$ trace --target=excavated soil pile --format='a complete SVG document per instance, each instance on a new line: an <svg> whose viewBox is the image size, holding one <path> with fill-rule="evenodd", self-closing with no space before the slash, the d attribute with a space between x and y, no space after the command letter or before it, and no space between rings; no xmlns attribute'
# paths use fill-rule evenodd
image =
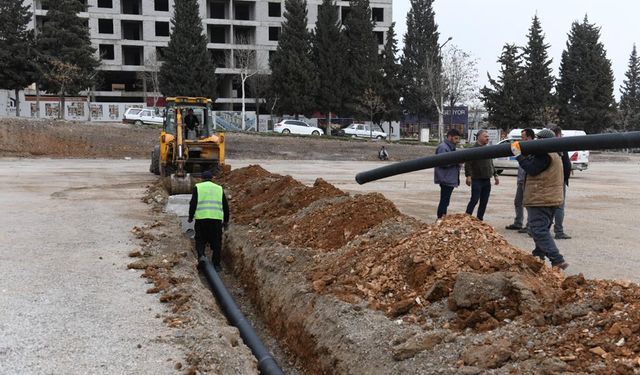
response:
<svg viewBox="0 0 640 375"><path fill-rule="evenodd" d="M640 364L640 289L638 285L619 282L586 280L580 275L567 278L530 255L510 245L490 226L466 215L451 215L438 224L425 224L399 213L392 203L379 194L350 196L320 180L312 187L307 187L287 176L274 175L255 165L233 171L219 179L230 199L234 228L229 236L246 238L249 244L227 238L236 263L242 257L249 265L234 265L252 279L247 285L255 285L252 294L284 341L299 342L295 337L287 337L286 327L296 327L295 336L302 336L301 329L312 330L307 319L327 301L319 296L331 296L352 305L357 312L364 306L385 314L391 327L395 321L418 327L423 331L421 339L395 339L390 345L410 345L410 349L391 348L395 362L415 357L473 373L474 369L501 369L507 372L542 372L638 373ZM285 286L297 275L316 296L297 312L295 304L276 306L278 298L273 293L261 296L259 281ZM323 344L313 352L308 345L298 354L315 357L308 360L317 364L312 372L325 373L317 356L336 355ZM369 354L390 343L381 333L378 342L358 343L359 350ZM347 347L354 342L344 334L333 337L332 345ZM335 303L335 320L344 319L344 306ZM306 334L320 346L322 333ZM259 249L254 254L242 253L242 247ZM438 353L443 345L447 345L447 359ZM351 360L357 365L360 360L355 353ZM358 320L345 325L358 326Z"/></svg>

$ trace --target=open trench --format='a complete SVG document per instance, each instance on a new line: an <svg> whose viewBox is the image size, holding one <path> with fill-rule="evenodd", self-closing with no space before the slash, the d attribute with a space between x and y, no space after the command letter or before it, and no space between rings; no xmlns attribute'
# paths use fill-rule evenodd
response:
<svg viewBox="0 0 640 375"><path fill-rule="evenodd" d="M466 215L450 215L438 224L425 224L402 214L381 194L349 195L321 180L308 187L289 177L272 174L256 165L228 172L219 179L230 201L232 224L224 239L222 277L284 370L291 374L325 374L546 373L571 372L638 373L640 365L640 288L632 283L586 280L581 275L568 277L509 244L490 226Z"/></svg>

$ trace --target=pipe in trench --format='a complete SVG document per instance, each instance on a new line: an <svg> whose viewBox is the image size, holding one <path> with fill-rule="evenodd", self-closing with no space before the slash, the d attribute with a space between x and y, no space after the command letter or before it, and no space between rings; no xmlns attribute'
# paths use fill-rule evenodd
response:
<svg viewBox="0 0 640 375"><path fill-rule="evenodd" d="M510 148L510 144L505 143L497 145L471 148L413 159L358 173L355 178L357 182L361 184L405 173L442 166L460 163L468 161L509 156L513 155ZM568 151L618 149L640 147L640 131L623 133L588 135L584 136L566 137L546 139L538 139L524 142L520 142L521 150L523 155Z"/></svg>
<svg viewBox="0 0 640 375"><path fill-rule="evenodd" d="M210 260L205 257L201 257L199 261L200 268L203 272L215 297L229 321L233 326L237 327L244 342L251 350L258 361L258 368L261 374L266 375L284 375L277 363L266 348L229 293L214 268Z"/></svg>

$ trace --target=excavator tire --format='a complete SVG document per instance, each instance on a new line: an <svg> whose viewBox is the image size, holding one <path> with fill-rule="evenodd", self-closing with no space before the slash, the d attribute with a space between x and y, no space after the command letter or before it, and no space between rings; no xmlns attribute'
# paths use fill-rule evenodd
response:
<svg viewBox="0 0 640 375"><path fill-rule="evenodd" d="M150 172L156 175L160 175L160 166L159 157L160 151L159 146L155 146L151 154Z"/></svg>

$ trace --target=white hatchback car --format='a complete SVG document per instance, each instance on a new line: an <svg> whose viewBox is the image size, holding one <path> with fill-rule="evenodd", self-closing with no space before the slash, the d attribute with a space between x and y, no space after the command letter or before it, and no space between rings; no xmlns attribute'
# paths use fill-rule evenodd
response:
<svg viewBox="0 0 640 375"><path fill-rule="evenodd" d="M286 119L279 122L274 125L274 131L279 133L286 134L291 134L314 135L318 136L324 134L323 130L317 127L309 125L303 121L290 119Z"/></svg>
<svg viewBox="0 0 640 375"><path fill-rule="evenodd" d="M163 125L164 116L156 115L154 109L148 109L133 107L126 110L123 116L123 123L135 124L139 126L144 124L149 125Z"/></svg>
<svg viewBox="0 0 640 375"><path fill-rule="evenodd" d="M383 139L387 138L387 133L377 130L372 130L368 124L363 124L353 123L347 127L342 130L346 136L368 138Z"/></svg>

